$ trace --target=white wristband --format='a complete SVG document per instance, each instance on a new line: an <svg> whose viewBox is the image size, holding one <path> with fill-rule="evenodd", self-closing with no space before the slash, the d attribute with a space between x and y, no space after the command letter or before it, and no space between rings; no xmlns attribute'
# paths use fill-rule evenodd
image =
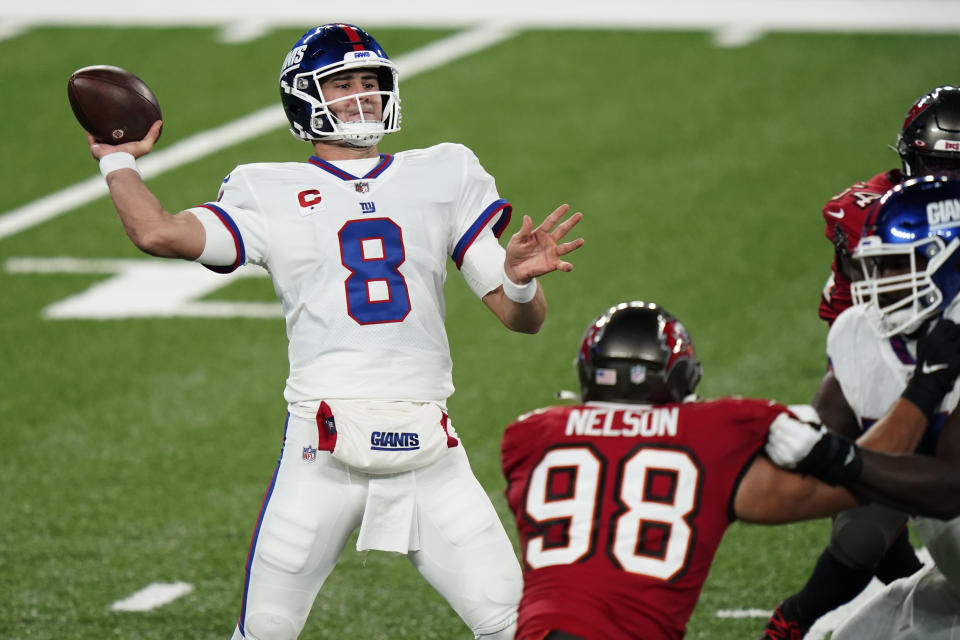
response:
<svg viewBox="0 0 960 640"><path fill-rule="evenodd" d="M504 271L502 282L503 291L507 298L518 303L525 303L529 302L535 297L537 290L537 283L536 278L531 278L530 281L523 285L519 285L513 282Z"/></svg>
<svg viewBox="0 0 960 640"><path fill-rule="evenodd" d="M131 169L135 171L140 175L134 156L126 152L116 152L105 155L101 158L99 162L100 171L104 178L114 171L121 169Z"/></svg>

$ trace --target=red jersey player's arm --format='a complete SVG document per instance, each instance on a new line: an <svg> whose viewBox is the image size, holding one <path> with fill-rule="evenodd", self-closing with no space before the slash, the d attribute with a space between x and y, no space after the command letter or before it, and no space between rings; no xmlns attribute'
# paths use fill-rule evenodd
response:
<svg viewBox="0 0 960 640"><path fill-rule="evenodd" d="M824 517L857 505L857 501L849 491L841 487L832 487L810 476L805 476L780 469L763 455L758 455L753 461L737 487L733 502L734 515L742 521L763 524L781 524Z"/></svg>

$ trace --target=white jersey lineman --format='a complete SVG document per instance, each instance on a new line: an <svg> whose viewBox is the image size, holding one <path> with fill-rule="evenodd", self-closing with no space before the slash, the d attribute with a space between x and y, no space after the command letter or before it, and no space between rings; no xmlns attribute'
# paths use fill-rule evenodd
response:
<svg viewBox="0 0 960 640"><path fill-rule="evenodd" d="M239 624L233 638L295 638L303 626L315 596L337 560L350 534L360 525L358 547L402 551L478 636L512 637L522 580L514 550L485 491L476 479L444 409L453 388L443 292L448 257L459 268L478 298L496 289L502 283L504 251L497 240L509 221L512 206L498 195L494 181L467 147L446 143L425 149L333 164L312 156L307 163L259 163L238 166L225 180L217 200L191 209L208 231L202 263L225 244L233 263L213 270L230 271L247 262L263 266L270 274L286 318L290 369L284 394L289 407L283 451L254 534ZM413 463L395 473L377 473L325 452L323 415L332 405L341 444L352 434L355 444L387 424L400 424L407 432L387 438L377 431L378 449L409 449L411 433L424 440L423 415L443 426L440 456ZM396 451L359 454L393 456Z"/></svg>
<svg viewBox="0 0 960 640"><path fill-rule="evenodd" d="M960 622L960 518L946 522L927 518L916 518L915 527L936 565L894 582L833 633L835 640L855 640L863 638L886 638L928 640L956 638ZM916 364L916 341L897 336L885 339L878 337L871 319L872 307L858 304L843 312L831 327L827 341L827 353L834 373L850 406L865 430L882 417L903 392ZM946 417L958 404L960 389L956 386L944 399L934 422L924 435L918 451L932 454L941 428ZM955 304L945 315L956 322L960 314Z"/></svg>

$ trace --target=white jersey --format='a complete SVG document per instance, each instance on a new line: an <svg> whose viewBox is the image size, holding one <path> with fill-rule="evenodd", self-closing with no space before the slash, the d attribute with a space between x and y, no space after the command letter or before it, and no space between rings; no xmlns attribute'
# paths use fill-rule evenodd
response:
<svg viewBox="0 0 960 640"><path fill-rule="evenodd" d="M890 338L879 338L870 317L871 307L867 305L856 305L844 311L832 325L827 338L827 353L833 372L841 387L845 398L865 430L885 414L901 395L916 366L916 341L897 336ZM946 522L934 519L918 518L916 528L941 572L960 590L960 518ZM953 390L944 398L933 424L928 427L918 451L933 454L937 437L946 417L960 402L960 386L955 385ZM954 304L945 316L955 321L960 320L960 306Z"/></svg>
<svg viewBox="0 0 960 640"><path fill-rule="evenodd" d="M286 319L290 370L284 395L289 403L334 399L376 399L442 402L453 393L451 358L445 328L444 286L448 256L459 269L467 258L471 266L467 280L479 297L501 284L503 251L497 240L510 220L511 205L499 196L493 179L481 166L475 155L463 145L445 143L425 149L380 156L378 164L363 176L355 176L314 156L305 163L258 163L237 166L224 181L217 200L191 209L199 216L216 215L234 237L238 260L230 267L209 267L218 271L230 271L246 263L258 264L269 271Z"/></svg>

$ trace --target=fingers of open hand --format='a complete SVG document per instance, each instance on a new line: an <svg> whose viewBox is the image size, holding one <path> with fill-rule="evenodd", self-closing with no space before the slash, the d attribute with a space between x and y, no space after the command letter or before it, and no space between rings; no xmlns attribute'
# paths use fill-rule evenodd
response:
<svg viewBox="0 0 960 640"><path fill-rule="evenodd" d="M582 212L576 212L557 226L552 232L553 236L558 239L563 238L575 225L579 223L583 216Z"/></svg>
<svg viewBox="0 0 960 640"><path fill-rule="evenodd" d="M568 204L562 204L549 214L543 222L539 225L538 229L548 233L552 231L557 224L563 217L570 208Z"/></svg>
<svg viewBox="0 0 960 640"><path fill-rule="evenodd" d="M521 227L514 236L517 240L527 240L533 234L533 225L532 220L529 215L524 215L521 222Z"/></svg>
<svg viewBox="0 0 960 640"><path fill-rule="evenodd" d="M571 229L579 223L583 216L582 212L577 212L561 222L559 222L563 216L569 211L569 205L562 205L551 213L543 223L538 227L537 232L542 232L548 235L550 242L558 245L558 255L564 255L579 248L584 242L582 238L563 244L559 243L567 234Z"/></svg>
<svg viewBox="0 0 960 640"><path fill-rule="evenodd" d="M584 243L584 238L577 238L575 240L557 245L557 255L565 255L570 253L581 247Z"/></svg>

